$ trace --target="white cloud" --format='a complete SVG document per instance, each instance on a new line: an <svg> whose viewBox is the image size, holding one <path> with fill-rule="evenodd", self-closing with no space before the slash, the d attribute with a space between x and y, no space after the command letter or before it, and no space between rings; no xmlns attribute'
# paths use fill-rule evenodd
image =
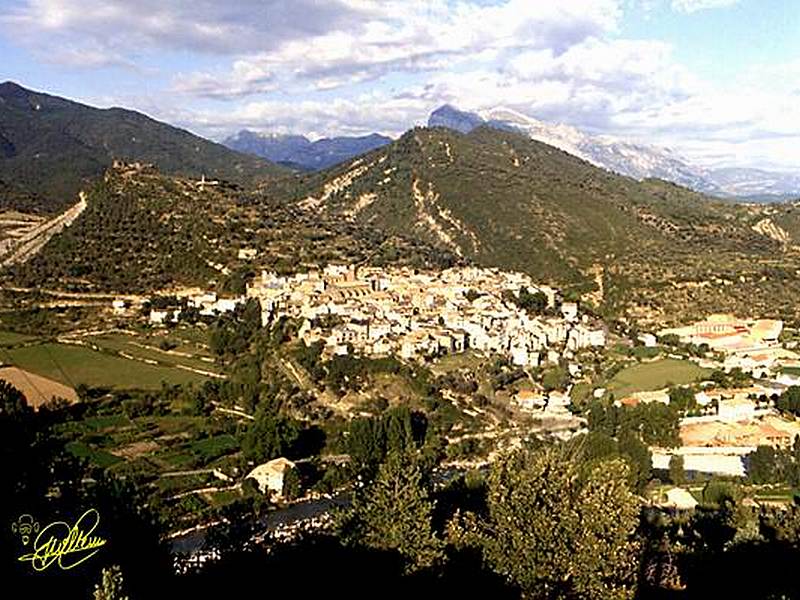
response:
<svg viewBox="0 0 800 600"><path fill-rule="evenodd" d="M704 10L727 7L737 4L740 0L671 0L671 6L673 10L684 13L689 14Z"/></svg>
<svg viewBox="0 0 800 600"><path fill-rule="evenodd" d="M621 15L620 0L561 0L557 2L531 2L527 0L509 0L493 5L477 5L465 1L429 0L335 0L323 2L312 0L240 0L231 3L214 0L136 0L81 0L29 0L20 8L0 18L0 27L32 46L51 47L55 36L62 47L79 51L88 46L132 59L160 49L195 52L233 57L232 69L183 74L176 83L177 90L220 98L230 88L233 96L265 92L264 81L306 82L312 87L330 88L379 77L390 72L416 72L439 68L483 53L526 48L550 48L559 53L588 38L614 30ZM49 58L58 61L60 53L50 53Z"/></svg>
<svg viewBox="0 0 800 600"><path fill-rule="evenodd" d="M473 5L465 0L242 0L227 3L215 0L25 0L21 7L0 14L0 31L54 60L76 67L163 65L159 58L170 51L179 65L196 58L203 64L167 74L169 85L149 98L117 98L116 104L139 106L155 116L218 139L240 128L303 133L313 136L377 132L398 135L412 125L424 123L430 111L445 101L470 110L504 105L543 120L568 123L597 133L605 133L672 147L705 164L727 162L799 168L794 150L800 143L800 88L797 84L800 64L760 65L729 83L729 90L706 84L677 62L669 44L651 39L617 39L623 8L658 6L686 13L736 4L736 0L501 0ZM230 100L223 106L205 99Z"/></svg>
<svg viewBox="0 0 800 600"><path fill-rule="evenodd" d="M425 99L369 94L364 94L352 99L285 101L251 101L224 112L210 110L202 111L182 110L162 112L155 115L215 139L221 139L234 132L243 129L267 132L286 133L301 132L311 138L339 135L358 135L374 132L397 136L414 125L423 125L432 106Z"/></svg>
<svg viewBox="0 0 800 600"><path fill-rule="evenodd" d="M356 1L334 0L319 2L312 0L237 0L231 3L212 0L80 0L26 0L19 8L8 10L0 19L0 24L8 33L35 45L56 36L77 48L86 44L134 56L156 49L184 50L214 54L233 54L276 47L286 40L323 34L332 27L342 26L363 12Z"/></svg>

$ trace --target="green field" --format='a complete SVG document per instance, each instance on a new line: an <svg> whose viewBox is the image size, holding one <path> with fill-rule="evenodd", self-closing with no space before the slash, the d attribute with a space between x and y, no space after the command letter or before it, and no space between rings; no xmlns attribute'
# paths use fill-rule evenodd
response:
<svg viewBox="0 0 800 600"><path fill-rule="evenodd" d="M487 359L479 353L473 350L469 350L459 353L447 354L436 360L436 362L431 366L431 370L436 373L445 373L456 370L463 369L475 370Z"/></svg>
<svg viewBox="0 0 800 600"><path fill-rule="evenodd" d="M4 359L23 369L74 387L82 383L91 387L104 387L116 389L159 389L164 381L169 384L202 384L207 378L192 372L179 369L146 364L141 362L94 351L88 348L54 343L47 343L39 345L8 349L3 355Z"/></svg>
<svg viewBox="0 0 800 600"><path fill-rule="evenodd" d="M6 331L0 331L0 346L9 346L26 342L37 339L33 336Z"/></svg>
<svg viewBox="0 0 800 600"><path fill-rule="evenodd" d="M709 369L704 369L689 361L672 359L664 359L653 362L637 364L624 369L615 375L606 386L608 391L614 393L617 398L621 398L638 391L650 391L659 389L672 385L688 384L702 379L710 374Z"/></svg>
<svg viewBox="0 0 800 600"><path fill-rule="evenodd" d="M84 458L98 466L103 467L108 467L123 461L122 459L104 450L91 447L84 443L79 441L68 442L66 447L73 455L79 458Z"/></svg>
<svg viewBox="0 0 800 600"><path fill-rule="evenodd" d="M175 348L176 351L192 353L192 357L179 356L161 351L157 348L158 339L146 339L141 337L122 334L105 334L100 336L93 336L87 339L101 348L115 352L123 352L139 359L155 361L165 366L183 365L195 369L213 372L218 372L218 368L212 363L195 358L199 354L198 349L187 345ZM136 343L151 346L144 348Z"/></svg>

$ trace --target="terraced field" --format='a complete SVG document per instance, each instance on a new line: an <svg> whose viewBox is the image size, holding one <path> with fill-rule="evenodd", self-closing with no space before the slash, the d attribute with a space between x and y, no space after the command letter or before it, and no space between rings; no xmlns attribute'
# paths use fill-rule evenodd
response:
<svg viewBox="0 0 800 600"><path fill-rule="evenodd" d="M76 387L81 384L91 387L118 389L159 389L163 383L172 384L201 384L208 378L203 375L174 367L148 364L137 360L133 360L84 347L50 342L27 346L3 349L2 360L38 375L52 379L72 387Z"/></svg>

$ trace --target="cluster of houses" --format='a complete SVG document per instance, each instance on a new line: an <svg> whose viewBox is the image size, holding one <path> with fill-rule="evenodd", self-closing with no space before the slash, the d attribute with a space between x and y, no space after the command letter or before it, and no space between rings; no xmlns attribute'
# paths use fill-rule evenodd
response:
<svg viewBox="0 0 800 600"><path fill-rule="evenodd" d="M697 411L707 415L716 415L720 420L733 422L751 419L760 415L759 410L768 406L780 397L791 384L794 378L784 378L780 380L772 380L760 381L746 387L736 388L719 388L711 381L701 383L701 389L694 394L694 399ZM614 402L619 406L632 406L657 402L667 405L670 403L670 387L657 390L634 392Z"/></svg>
<svg viewBox="0 0 800 600"><path fill-rule="evenodd" d="M746 475L747 456L759 446L789 447L800 432L800 421L780 415L774 407L776 400L791 386L800 384L800 379L781 373L784 367L800 367L800 355L784 346L780 340L783 329L783 321L740 319L728 314L717 314L687 326L661 330L658 336L676 335L681 342L707 347L716 354L716 359L698 359L700 366L722 369L727 372L737 369L752 376L755 382L748 386L730 389L720 388L712 381L703 382L694 394L696 407L691 416L683 418L680 425L681 447L674 449L652 449L654 468L667 469L671 456L682 456L686 471L739 476ZM669 389L633 393L617 401L619 405L633 406L643 403L657 402L670 404ZM655 335L647 334L639 339L646 346L656 345Z"/></svg>
<svg viewBox="0 0 800 600"><path fill-rule="evenodd" d="M200 316L212 317L232 311L239 305L246 301L246 297L226 298L219 298L215 292L204 292L187 297L186 306L197 310ZM152 309L148 316L148 321L153 325L163 325L169 323L177 323L183 310L181 307L168 307L170 308Z"/></svg>
<svg viewBox="0 0 800 600"><path fill-rule="evenodd" d="M688 326L661 330L658 336L675 335L684 343L691 343L699 346L706 345L710 350L724 354L723 368L727 371L737 368L758 378L771 376L779 367L800 365L800 355L781 346L779 339L783 329L783 322L779 320L749 320L741 319L729 314L717 314Z"/></svg>
<svg viewBox="0 0 800 600"><path fill-rule="evenodd" d="M361 268L351 265L330 265L323 269L287 276L265 271L248 287L247 295L258 299L262 310L262 325L282 316L302 320L300 335L307 344L322 340L328 354L397 355L407 359L424 359L445 354L462 352L468 348L505 355L517 366L537 366L541 360L557 360L562 352L572 352L581 348L605 346L606 331L602 324L580 315L576 303L562 303L557 311L557 290L536 284L525 274L475 267L455 268L437 272L420 272L406 268ZM531 315L509 299L508 292L517 297L524 290L531 295L540 292L546 299L547 315Z"/></svg>

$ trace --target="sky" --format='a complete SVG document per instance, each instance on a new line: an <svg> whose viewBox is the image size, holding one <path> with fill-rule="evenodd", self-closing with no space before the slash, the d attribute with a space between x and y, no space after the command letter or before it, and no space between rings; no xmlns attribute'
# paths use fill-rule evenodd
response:
<svg viewBox="0 0 800 600"><path fill-rule="evenodd" d="M243 128L264 132L301 133L313 138L376 132L394 136L427 120L428 113L445 102L470 111L504 106L546 121L569 124L583 130L670 148L700 166L747 166L800 173L800 3L793 0L238 0L0 0L0 80L13 80L25 86L101 107L118 106L135 109L217 141Z"/></svg>

